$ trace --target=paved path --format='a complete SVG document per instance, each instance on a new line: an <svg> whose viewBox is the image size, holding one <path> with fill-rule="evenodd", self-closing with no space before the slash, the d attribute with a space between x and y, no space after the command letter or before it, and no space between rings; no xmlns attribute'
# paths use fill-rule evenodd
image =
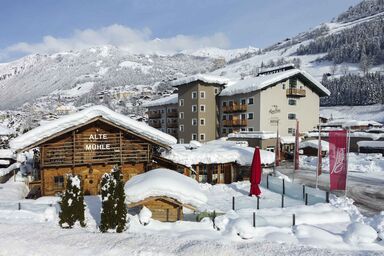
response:
<svg viewBox="0 0 384 256"><path fill-rule="evenodd" d="M359 207L360 211L364 214L369 216L372 215L377 214L384 210L384 174L380 173L349 173L348 178L348 187L347 196L351 198L355 201L355 205ZM300 170L293 173L292 163L286 163L282 166L277 168L277 170L291 178L295 182L314 187L316 186L316 178L314 170ZM329 173L324 173L319 178L319 183L318 187L323 190L329 191ZM338 195L343 195L340 193L335 193Z"/></svg>

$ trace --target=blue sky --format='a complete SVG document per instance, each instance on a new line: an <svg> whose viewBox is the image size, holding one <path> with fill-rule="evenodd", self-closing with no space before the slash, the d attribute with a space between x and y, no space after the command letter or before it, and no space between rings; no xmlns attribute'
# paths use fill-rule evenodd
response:
<svg viewBox="0 0 384 256"><path fill-rule="evenodd" d="M140 51L139 44L145 44L148 50L154 48L162 50L165 46L166 51L205 46L216 46L224 48L235 48L251 46L258 47L266 47L280 40L297 34L321 23L328 21L351 6L359 2L359 0L228 0L112 0L67 0L63 1L53 0L1 0L0 29L0 61L7 61L27 54L39 52L44 53L50 53L71 48L79 48L94 44L114 44ZM147 43L156 38L165 39L162 45ZM129 47L132 43L136 47Z"/></svg>

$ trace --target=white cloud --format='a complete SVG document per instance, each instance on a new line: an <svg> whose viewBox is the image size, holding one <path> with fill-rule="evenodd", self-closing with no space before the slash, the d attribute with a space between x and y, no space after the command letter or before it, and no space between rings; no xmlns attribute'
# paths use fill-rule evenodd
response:
<svg viewBox="0 0 384 256"><path fill-rule="evenodd" d="M27 54L38 53L48 53L48 54L65 51L81 49L103 45L111 45L138 53L172 53L184 50L190 50L205 47L212 47L227 48L229 45L229 39L222 33L217 33L210 36L200 37L196 36L178 35L169 38L155 39L151 37L152 34L149 28L139 30L117 24L94 30L93 29L77 30L68 38L57 38L49 35L44 37L40 43L29 43L23 42L12 45L3 50L1 54L6 56L10 53L23 53Z"/></svg>

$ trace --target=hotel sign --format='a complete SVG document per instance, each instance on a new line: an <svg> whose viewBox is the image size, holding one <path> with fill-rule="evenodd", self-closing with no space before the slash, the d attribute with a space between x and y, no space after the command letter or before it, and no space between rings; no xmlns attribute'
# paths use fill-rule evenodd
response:
<svg viewBox="0 0 384 256"><path fill-rule="evenodd" d="M95 151L110 150L111 148L110 144L106 143L107 138L108 140L108 135L106 134L91 134L88 139L89 143L84 145L85 150L88 151Z"/></svg>
<svg viewBox="0 0 384 256"><path fill-rule="evenodd" d="M278 107L277 105L272 105L272 107L269 111L270 114L276 114L281 112L281 111Z"/></svg>

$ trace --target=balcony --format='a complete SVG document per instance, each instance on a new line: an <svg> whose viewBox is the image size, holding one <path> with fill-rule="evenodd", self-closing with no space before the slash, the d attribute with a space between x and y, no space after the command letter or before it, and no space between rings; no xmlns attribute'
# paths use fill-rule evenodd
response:
<svg viewBox="0 0 384 256"><path fill-rule="evenodd" d="M305 89L298 89L294 88L290 88L286 90L286 96L293 97L304 97L306 96L306 92Z"/></svg>
<svg viewBox="0 0 384 256"><path fill-rule="evenodd" d="M247 111L247 105L243 104L232 104L234 105L224 106L223 107L223 112L226 113L240 112L244 112Z"/></svg>
<svg viewBox="0 0 384 256"><path fill-rule="evenodd" d="M178 116L178 112L177 111L173 111L171 112L167 112L167 117L170 118L177 118Z"/></svg>
<svg viewBox="0 0 384 256"><path fill-rule="evenodd" d="M167 123L167 128L178 128L178 123Z"/></svg>
<svg viewBox="0 0 384 256"><path fill-rule="evenodd" d="M149 125L153 127L156 128L161 128L161 123L153 123Z"/></svg>
<svg viewBox="0 0 384 256"><path fill-rule="evenodd" d="M148 114L148 118L151 119L157 119L161 118L161 113L159 112L149 112Z"/></svg>
<svg viewBox="0 0 384 256"><path fill-rule="evenodd" d="M223 120L223 126L230 127L243 126L247 126L247 120L245 119L235 119L231 120Z"/></svg>

